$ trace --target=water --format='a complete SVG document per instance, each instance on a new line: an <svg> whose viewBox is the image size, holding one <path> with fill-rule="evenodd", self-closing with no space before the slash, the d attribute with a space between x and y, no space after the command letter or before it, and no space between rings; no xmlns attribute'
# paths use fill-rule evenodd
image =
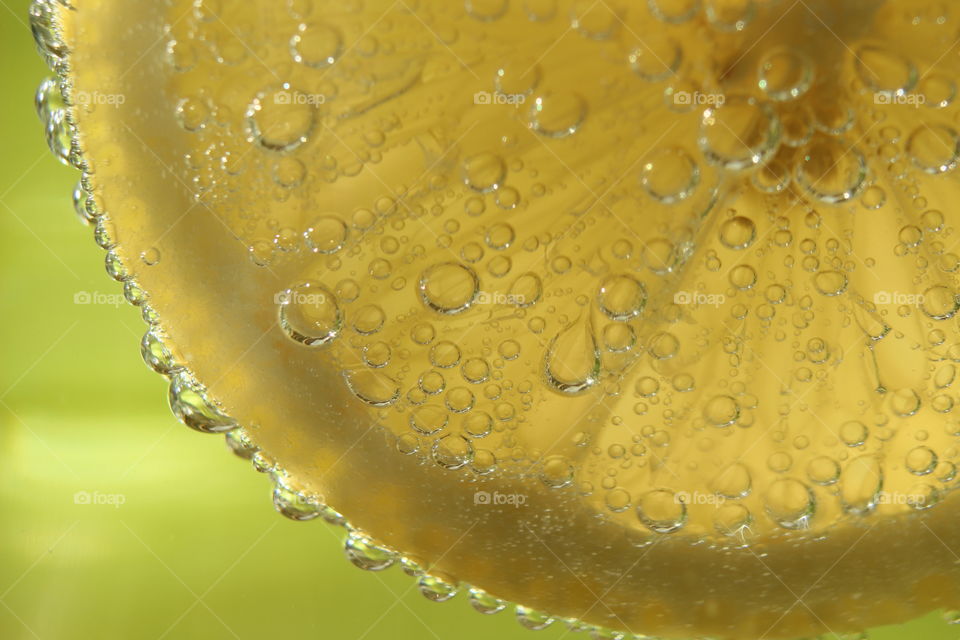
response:
<svg viewBox="0 0 960 640"><path fill-rule="evenodd" d="M230 448L275 479L274 506L288 517L352 523L345 554L356 565L377 571L398 563L416 575L423 595L441 602L465 588L476 608L493 613L515 600L521 625L542 629L555 619L583 617L600 638L618 634L811 636L823 631L813 619L767 617L789 606L774 577L821 577L835 559L817 549L848 549L861 568L883 556L885 580L863 584L852 570L830 572L805 600L821 621L845 630L893 620L888 606L834 608L835 595L857 593L861 602L903 601L902 619L942 605L960 582L943 548L904 546L939 520L957 482L954 406L958 289L952 199L959 148L954 56L940 56L955 40L958 16L942 2L810 2L808 7L735 1L650 0L647 4L501 0L390 4L292 1L276 12L208 0L153 7L137 18L163 38L147 73L118 74L105 53L137 59L145 39L77 10L90 42L74 42L57 28L52 3L36 2L31 19L41 53L54 70L66 74L69 55L82 62L72 74L43 83L35 101L53 154L84 172L73 206L107 252L106 268L151 325L140 346L149 367L171 378L170 406L189 427L227 435ZM611 609L585 612L582 576L610 597ZM713 593L706 585L736 581L738 596ZM849 545L864 523L876 525L861 547ZM541 575L551 575L557 589L535 587ZM944 595L924 586L937 575Z"/></svg>

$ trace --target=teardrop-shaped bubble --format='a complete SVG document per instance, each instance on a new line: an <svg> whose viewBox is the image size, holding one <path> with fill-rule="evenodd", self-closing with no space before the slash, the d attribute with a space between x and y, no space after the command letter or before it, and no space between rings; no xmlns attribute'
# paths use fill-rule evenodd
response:
<svg viewBox="0 0 960 640"><path fill-rule="evenodd" d="M560 331L550 342L544 355L544 371L546 381L551 389L566 395L578 395L598 383L601 367L601 357L599 347L589 322L577 322Z"/></svg>
<svg viewBox="0 0 960 640"><path fill-rule="evenodd" d="M891 328L875 310L862 303L853 304L853 316L856 323L867 337L874 342L882 339L890 332Z"/></svg>

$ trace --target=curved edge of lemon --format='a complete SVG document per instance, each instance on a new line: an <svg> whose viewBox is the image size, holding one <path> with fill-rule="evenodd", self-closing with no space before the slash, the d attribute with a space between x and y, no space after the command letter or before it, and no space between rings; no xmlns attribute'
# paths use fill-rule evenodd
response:
<svg viewBox="0 0 960 640"><path fill-rule="evenodd" d="M169 403L174 416L185 425L197 431L224 435L226 443L235 455L251 462L254 469L269 476L273 484L272 501L277 512L295 521L305 521L319 518L345 529L344 549L346 557L358 568L374 571L384 570L396 564L408 575L415 579L421 593L431 601L444 602L465 590L475 610L491 615L512 606L521 625L530 630L544 629L557 621L564 622L571 631L586 632L601 640L656 640L655 636L620 631L566 617L556 616L494 596L480 588L438 572L430 573L402 551L385 546L354 526L320 496L305 493L288 484L289 473L249 438L248 431L226 412L222 405L181 361L163 328L161 318L149 305L148 296L132 276L107 232L98 228L97 243L106 252L105 265L109 276L123 285L125 300L140 309L147 329L141 341L141 354L148 367L169 381ZM106 213L93 196L95 181L84 156L76 120L72 115L71 84L68 77L70 58L64 35L69 32L69 22L63 19L65 12L76 11L76 0L32 0L30 7L31 26L41 56L56 76L43 81L37 95L37 105L52 152L62 162L81 171L81 180L74 192L74 204L83 222L89 225ZM45 102L49 97L62 102L62 107L54 107Z"/></svg>
<svg viewBox="0 0 960 640"><path fill-rule="evenodd" d="M402 552L385 546L351 525L349 521L320 497L301 492L287 484L288 472L252 441L243 426L231 417L190 370L178 361L175 349L164 332L160 317L149 305L147 295L130 274L108 233L96 234L97 244L106 252L105 264L108 275L123 285L125 301L139 308L147 329L139 345L146 366L169 381L169 402L172 413L183 424L202 433L223 435L228 448L238 457L251 462L255 470L268 475L273 483L272 503L279 513L294 521L322 520L345 529L344 552L353 565L365 570L378 571L399 565L406 574L416 580L420 592L431 601L444 602L465 591L474 609L483 614L499 613L512 605L519 625L531 630L545 629L557 621L565 622L571 631L588 633L599 639L621 640L630 637L646 640L656 640L653 636L631 634L569 618L558 617L494 596L479 588L441 573L431 574ZM81 179L73 193L74 206L83 223L90 226L105 213L93 197L95 181L85 160L75 119L69 114L73 106L69 78L70 58L64 35L70 29L62 13L76 10L75 0L32 0L29 10L31 27L40 55L56 76L43 80L37 93L37 108L52 152L57 159L81 172ZM64 108L46 111L50 97L63 102Z"/></svg>

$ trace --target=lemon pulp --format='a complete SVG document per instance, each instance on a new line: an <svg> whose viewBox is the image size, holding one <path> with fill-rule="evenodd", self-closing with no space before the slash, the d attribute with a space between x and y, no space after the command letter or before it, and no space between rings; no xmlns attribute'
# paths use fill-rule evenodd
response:
<svg viewBox="0 0 960 640"><path fill-rule="evenodd" d="M278 480L277 505L290 516L308 518L327 504L345 513L355 530L348 552L366 568L385 568L397 549L434 600L451 596L459 581L474 585L475 602L519 601L532 627L540 611L606 628L671 637L787 638L898 621L957 602L956 526L950 514L956 475L957 266L950 196L957 193L956 12L940 2L780 2L661 0L638 3L526 0L290 2L74 2L34 4L33 15L42 52L62 75L64 108L50 83L39 94L52 147L86 172L77 199L107 252L107 268L153 325L143 344L149 363L171 377L171 403L184 421L204 431L225 432Z"/></svg>

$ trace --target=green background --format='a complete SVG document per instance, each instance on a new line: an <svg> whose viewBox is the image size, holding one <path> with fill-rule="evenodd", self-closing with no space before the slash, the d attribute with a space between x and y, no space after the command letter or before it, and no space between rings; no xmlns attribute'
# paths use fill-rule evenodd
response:
<svg viewBox="0 0 960 640"><path fill-rule="evenodd" d="M121 288L104 274L103 254L71 210L70 192L79 174L57 163L48 151L31 102L34 89L47 72L34 51L26 19L27 0L0 0L0 60L4 60L0 113L0 269L0 639L337 637L355 640L389 638L529 638L532 632L520 628L509 611L485 617L471 611L463 593L446 605L426 601L398 567L376 575L356 569L342 557L342 530L320 522L295 523L278 516L270 505L268 480L227 451L222 438L195 433L175 422L166 405L164 381L144 367L137 346L144 327L136 309L126 305L74 303L77 293L120 295ZM925 620L873 634L882 639L957 639L960 634L933 616ZM76 492L123 496L122 506L75 503ZM559 622L536 637L558 639L571 633Z"/></svg>

